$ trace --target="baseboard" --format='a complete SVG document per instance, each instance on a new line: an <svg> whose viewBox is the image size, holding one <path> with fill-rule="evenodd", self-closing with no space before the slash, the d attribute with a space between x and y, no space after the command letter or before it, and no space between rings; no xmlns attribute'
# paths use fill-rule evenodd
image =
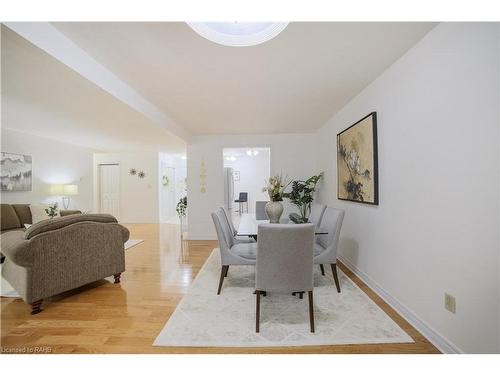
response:
<svg viewBox="0 0 500 375"><path fill-rule="evenodd" d="M380 286L364 272L343 257L338 255L338 259L368 286L374 291L388 304L435 346L443 353L448 354L462 354L465 352L459 348L421 319L413 312L405 306L397 299L391 295Z"/></svg>

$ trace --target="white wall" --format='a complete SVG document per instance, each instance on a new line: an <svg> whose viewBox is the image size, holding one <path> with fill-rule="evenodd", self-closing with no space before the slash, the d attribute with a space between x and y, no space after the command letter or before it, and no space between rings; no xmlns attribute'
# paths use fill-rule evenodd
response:
<svg viewBox="0 0 500 375"><path fill-rule="evenodd" d="M59 208L63 208L61 197L50 195L49 188L51 184L78 184L78 195L71 197L69 208L87 211L93 209L93 150L55 141L50 139L19 132L1 127L1 142L2 152L6 152L32 155L33 167L33 190L29 192L1 192L1 203L46 203L59 202Z"/></svg>
<svg viewBox="0 0 500 375"><path fill-rule="evenodd" d="M253 156L249 156L245 153L247 149L239 149L241 155L237 156L235 161L223 159L224 167L230 167L234 169L234 171L239 171L240 175L240 179L234 181L234 200L239 198L239 192L248 192L248 213L255 213L255 201L268 201L269 197L267 193L261 191L270 175L270 150L260 149L258 155ZM234 206L234 211L238 210L238 205L237 202Z"/></svg>
<svg viewBox="0 0 500 375"><path fill-rule="evenodd" d="M120 221L126 223L159 223L159 158L158 153L145 151L140 153L97 153L94 155L95 197L95 205L94 210L99 213L99 198L98 193L99 189L98 168L99 164L120 164ZM144 179L140 179L137 175L133 176L128 173L133 167L138 171L144 171L146 175Z"/></svg>
<svg viewBox="0 0 500 375"><path fill-rule="evenodd" d="M314 134L285 134L283 135L235 135L213 136L201 136L193 138L187 149L188 163L188 218L189 222L188 239L215 239L216 237L210 213L223 204L223 157L222 152L223 148L248 147L269 147L271 155L271 174L282 173L293 179L302 179L310 177L318 172L315 168ZM207 177L206 193L200 192L200 174L202 161L206 161ZM285 216L294 209L287 206L285 201Z"/></svg>
<svg viewBox="0 0 500 375"><path fill-rule="evenodd" d="M499 237L499 36L497 24L439 24L435 29L348 104L317 133L317 167L327 172L319 196L327 204L343 208L347 211L341 235L340 257L358 269L364 276L430 327L453 349L468 352L499 352L499 307L498 303ZM372 111L378 111L378 138L380 203L378 207L336 200L336 134ZM444 309L444 292L454 295L457 300L456 316Z"/></svg>

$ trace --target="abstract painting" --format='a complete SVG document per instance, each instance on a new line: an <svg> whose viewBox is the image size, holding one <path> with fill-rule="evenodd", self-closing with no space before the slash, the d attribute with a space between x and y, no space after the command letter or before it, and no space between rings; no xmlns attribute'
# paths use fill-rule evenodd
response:
<svg viewBox="0 0 500 375"><path fill-rule="evenodd" d="M32 155L25 155L1 152L1 167L0 169L1 191L11 191L15 192L24 191L32 191Z"/></svg>
<svg viewBox="0 0 500 375"><path fill-rule="evenodd" d="M378 170L377 137L377 119L376 112L371 113L337 135L337 155L338 199L378 205Z"/></svg>

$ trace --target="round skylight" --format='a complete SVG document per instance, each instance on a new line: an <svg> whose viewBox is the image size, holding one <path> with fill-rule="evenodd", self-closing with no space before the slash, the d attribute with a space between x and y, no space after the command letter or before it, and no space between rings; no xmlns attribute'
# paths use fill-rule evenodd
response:
<svg viewBox="0 0 500 375"><path fill-rule="evenodd" d="M223 45L240 47L257 45L265 42L275 37L286 28L288 22L281 23L263 22L252 23L238 22L205 22L201 23L187 23L193 30L201 36L213 42Z"/></svg>

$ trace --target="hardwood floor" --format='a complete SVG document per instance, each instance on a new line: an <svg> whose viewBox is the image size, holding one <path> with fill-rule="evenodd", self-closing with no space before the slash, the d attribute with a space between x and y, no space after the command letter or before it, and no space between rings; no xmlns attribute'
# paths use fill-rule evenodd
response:
<svg viewBox="0 0 500 375"><path fill-rule="evenodd" d="M214 247L218 247L216 241L189 241L181 242L178 225L168 224L133 224L128 226L131 232L131 238L144 240L144 242L126 251L126 272L122 273L121 284L114 284L110 281L104 280L52 298L43 303L43 313L32 316L28 305L19 299L1 297L1 345L3 354L14 349L27 348L49 351L53 353L439 353L439 351L347 269L342 264L338 265L350 278L416 341L411 344L391 344L258 348L153 348L152 343L187 290L190 284Z"/></svg>

